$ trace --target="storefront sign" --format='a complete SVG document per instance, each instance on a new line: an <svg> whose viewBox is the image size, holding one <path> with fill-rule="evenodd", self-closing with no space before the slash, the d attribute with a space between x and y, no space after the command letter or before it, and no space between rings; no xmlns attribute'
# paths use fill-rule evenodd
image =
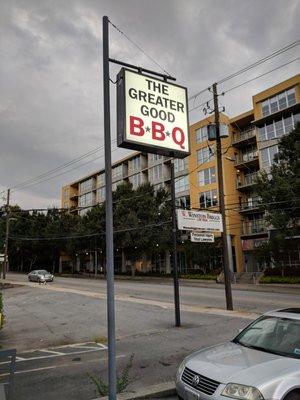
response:
<svg viewBox="0 0 300 400"><path fill-rule="evenodd" d="M195 231L191 232L191 242L196 242L213 243L214 241L214 234L210 233L202 232L198 232Z"/></svg>
<svg viewBox="0 0 300 400"><path fill-rule="evenodd" d="M208 232L216 231L223 232L222 217L220 213L214 213L202 211L197 211L181 210L177 210L177 214L178 230L200 230Z"/></svg>
<svg viewBox="0 0 300 400"><path fill-rule="evenodd" d="M184 158L190 154L187 101L187 92L186 88L176 85L122 68L117 77L117 120L118 146L141 151L180 158Z"/></svg>

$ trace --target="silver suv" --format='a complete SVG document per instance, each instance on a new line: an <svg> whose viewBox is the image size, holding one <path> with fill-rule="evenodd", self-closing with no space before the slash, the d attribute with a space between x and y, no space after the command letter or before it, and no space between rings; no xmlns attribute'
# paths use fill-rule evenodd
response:
<svg viewBox="0 0 300 400"><path fill-rule="evenodd" d="M176 380L177 391L179 398L186 400L224 400L228 399L249 400L300 400L300 308L289 308L266 313L260 317L243 330L230 342L207 348L192 354L185 358L178 370Z"/></svg>

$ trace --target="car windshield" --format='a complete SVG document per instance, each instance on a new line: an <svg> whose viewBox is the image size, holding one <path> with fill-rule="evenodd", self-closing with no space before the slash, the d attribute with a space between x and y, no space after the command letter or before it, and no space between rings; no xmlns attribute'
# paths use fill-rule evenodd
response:
<svg viewBox="0 0 300 400"><path fill-rule="evenodd" d="M42 275L46 274L50 274L45 270L40 270L39 269L38 274L42 274Z"/></svg>
<svg viewBox="0 0 300 400"><path fill-rule="evenodd" d="M246 347L271 353L300 359L300 321L287 318L282 318L270 316L265 316L260 318L239 334L233 341L234 342Z"/></svg>

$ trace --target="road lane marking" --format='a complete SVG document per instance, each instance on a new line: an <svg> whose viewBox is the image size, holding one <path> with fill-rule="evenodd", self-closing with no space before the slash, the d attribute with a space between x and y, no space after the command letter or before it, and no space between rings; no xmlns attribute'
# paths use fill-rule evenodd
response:
<svg viewBox="0 0 300 400"><path fill-rule="evenodd" d="M20 371L16 371L15 374L22 374L29 373L38 372L46 370L56 369L61 368L79 366L80 364L87 363L95 363L101 361L106 361L109 359L106 357L104 358L96 359L85 361L80 361L76 363L68 364L55 365L55 366L42 367L28 370ZM2 373L4 374L0 374L0 377L10 376L10 373ZM116 359L122 358L126 357L125 353L124 355L120 355L116 356Z"/></svg>

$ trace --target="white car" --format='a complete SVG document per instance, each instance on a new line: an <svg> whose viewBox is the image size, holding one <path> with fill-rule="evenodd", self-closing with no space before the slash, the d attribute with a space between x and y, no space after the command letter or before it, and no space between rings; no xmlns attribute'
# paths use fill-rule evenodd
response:
<svg viewBox="0 0 300 400"><path fill-rule="evenodd" d="M176 380L176 386L179 399L190 400L224 400L228 399L249 400L300 400L300 308L289 308L266 313L260 317L243 330L230 342L201 350L186 357L178 369Z"/></svg>

